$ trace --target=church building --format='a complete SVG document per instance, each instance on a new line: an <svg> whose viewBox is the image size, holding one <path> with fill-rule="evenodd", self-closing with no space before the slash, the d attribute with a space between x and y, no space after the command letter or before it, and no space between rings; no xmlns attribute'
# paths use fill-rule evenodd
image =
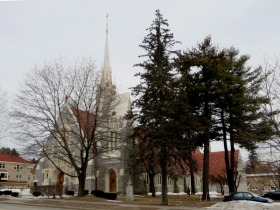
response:
<svg viewBox="0 0 280 210"><path fill-rule="evenodd" d="M135 166L130 162L129 153L130 144L126 141L132 128L131 122L125 118L131 107L130 93L117 94L115 83L114 85L112 81L112 71L109 58L108 31L108 18L107 20L104 60L101 72L101 79L97 93L99 96L98 102L103 110L99 116L93 113L88 114L83 110L75 108L66 100L61 109L66 118L70 118L71 126L63 125L63 129L77 131L84 130L82 121L87 119L91 123L90 130L95 129L100 135L99 137L102 141L97 140L92 151L102 149L103 151L89 160L87 167L85 189L89 191L96 190L101 190L105 192L115 192L124 194L128 183L132 181L135 195L149 192L149 185L150 181L147 173L144 172L144 168L136 174L131 174L129 167L133 168ZM36 169L36 185L41 186L48 186L53 185L58 186L65 192L69 190L77 192L79 184L78 179L75 175L75 171L72 165L64 165L60 167L64 172L56 167L52 161L45 157L41 157ZM175 177L170 174L167 181L169 192L185 192L191 186L190 175L186 166L184 172ZM224 152L210 153L210 175L225 175L225 164L223 160ZM196 191L198 192L202 190L201 176L203 168L203 154L199 152L195 152L194 157L198 164L198 170L195 176L196 182ZM154 182L156 191L161 191L162 183L162 179L161 174L157 173L154 178ZM236 170L240 174L244 167L241 161L241 156L237 150L235 158L237 163ZM246 181L243 174L240 178L240 189L246 190ZM214 184L211 189L219 192L220 189L218 185ZM50 148L55 149L56 145L53 145L51 139L48 139ZM96 119L101 119L102 126L96 124ZM113 109L111 106L107 107L108 104L114 104ZM64 120L57 119L58 123ZM67 138L76 138L72 136ZM73 153L78 152L73 150ZM67 170L68 174L64 173Z"/></svg>
<svg viewBox="0 0 280 210"><path fill-rule="evenodd" d="M80 121L90 118L89 121L94 122L96 118L102 118L102 122L106 126L96 126L96 128L92 127L92 129L97 129L101 136L103 134L103 141L97 141L94 149L102 148L104 151L97 156L89 160L87 170L85 186L85 190L91 191L94 190L101 190L107 192L117 192L124 193L128 179L128 173L125 169L126 162L124 157L126 144L125 141L129 124L125 117L130 109L130 93L128 92L120 94L117 94L116 87L112 80L112 72L109 59L108 30L108 18L107 18L105 47L104 60L101 72L101 79L97 96L100 92L99 104L100 103L104 112L100 116L96 116L93 113L88 115L84 110L78 110L70 105L70 103L66 100L61 109L65 115L71 118L71 129L78 130L84 128L73 128L73 124L75 126L83 125ZM36 185L41 186L54 185L58 186L65 191L69 190L77 192L79 183L77 177L70 176L64 173L54 166L50 160L43 156L40 160L37 166L36 173ZM71 165L67 166L63 166L63 171L67 171L75 175L75 171ZM109 98L114 99L110 104L114 103L114 107L110 110L106 108ZM70 129L68 125L63 125L63 129ZM58 122L63 120L58 119Z"/></svg>

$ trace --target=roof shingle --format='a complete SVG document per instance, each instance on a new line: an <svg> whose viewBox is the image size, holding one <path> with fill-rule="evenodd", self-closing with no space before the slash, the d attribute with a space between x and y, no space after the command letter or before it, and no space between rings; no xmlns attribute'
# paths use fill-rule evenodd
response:
<svg viewBox="0 0 280 210"><path fill-rule="evenodd" d="M8 162L21 163L32 164L32 162L30 161L25 160L19 156L15 155L7 154L0 154L0 161L3 162Z"/></svg>
<svg viewBox="0 0 280 210"><path fill-rule="evenodd" d="M210 152L209 157L209 174L212 175L226 175L225 155L225 153L224 151L220 151L218 152ZM198 169L199 170L203 170L203 158L204 154L196 151L193 155L193 158L197 161ZM235 150L234 157L236 165L238 163L239 151L240 150Z"/></svg>

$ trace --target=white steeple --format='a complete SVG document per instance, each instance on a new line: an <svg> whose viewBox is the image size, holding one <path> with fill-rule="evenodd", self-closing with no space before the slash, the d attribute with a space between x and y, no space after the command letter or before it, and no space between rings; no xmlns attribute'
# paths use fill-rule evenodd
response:
<svg viewBox="0 0 280 210"><path fill-rule="evenodd" d="M108 14L106 17L106 36L105 45L104 60L102 70L102 76L101 83L104 85L112 85L112 81L111 70L109 59L109 52L108 35Z"/></svg>

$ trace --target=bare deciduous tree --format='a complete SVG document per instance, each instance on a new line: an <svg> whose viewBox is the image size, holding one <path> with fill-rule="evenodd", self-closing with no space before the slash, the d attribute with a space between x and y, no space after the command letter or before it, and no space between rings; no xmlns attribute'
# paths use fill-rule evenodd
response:
<svg viewBox="0 0 280 210"><path fill-rule="evenodd" d="M263 66L263 73L266 77L264 78L267 78L263 81L263 85L262 89L267 98L271 99L270 100L269 104L266 104L263 108L269 121L272 126L274 133L274 134L271 139L264 144L261 145L262 148L267 149L272 148L277 151L280 152L280 64L278 59L274 59L272 63L269 63L267 59L266 59Z"/></svg>
<svg viewBox="0 0 280 210"><path fill-rule="evenodd" d="M100 78L100 73L97 69L92 59L83 59L67 65L63 58L52 63L45 64L41 67L35 67L26 77L15 100L15 105L13 115L16 127L16 137L26 148L27 153L34 152L33 154L40 152L40 156L45 157L50 161L52 165L65 174L72 177L77 177L79 181L78 195L83 197L84 191L88 161L105 154L110 150L119 146L113 142L117 137L117 133L113 137L110 128L113 120L118 121L118 118L114 118L115 112L121 99L114 91L108 91Z"/></svg>
<svg viewBox="0 0 280 210"><path fill-rule="evenodd" d="M280 185L280 160L277 158L272 158L269 160L263 161L261 165L260 166L259 170L262 172L263 176L256 181L260 183L264 186L268 186L272 188L273 189L279 189Z"/></svg>
<svg viewBox="0 0 280 210"><path fill-rule="evenodd" d="M8 127L8 122L7 124L9 117L8 112L7 101L8 103L7 94L0 89L0 138L2 138L6 135Z"/></svg>
<svg viewBox="0 0 280 210"><path fill-rule="evenodd" d="M222 195L224 195L224 186L226 185L227 181L227 179L225 175L223 174L220 174L216 175L210 175L209 177L209 181L211 184L215 184L219 185L220 189Z"/></svg>
<svg viewBox="0 0 280 210"><path fill-rule="evenodd" d="M263 153L259 152L258 158L253 161L256 166L257 164L257 167L250 171L254 178L254 182L263 187L269 187L273 189L279 189L280 185L280 163L279 154L275 153L274 154L271 150L271 153L266 153L268 152Z"/></svg>
<svg viewBox="0 0 280 210"><path fill-rule="evenodd" d="M269 140L262 143L258 145L261 155L259 153L258 159L256 159L254 165L257 165L253 172L260 177L255 181L264 186L269 186L275 188L279 188L280 178L280 166L279 156L280 148L280 66L279 59L276 58L271 60L265 59L263 66L263 73L265 77L262 84L262 89L263 93L266 97L270 99L269 103L263 106L263 109L270 124L273 130L273 135Z"/></svg>

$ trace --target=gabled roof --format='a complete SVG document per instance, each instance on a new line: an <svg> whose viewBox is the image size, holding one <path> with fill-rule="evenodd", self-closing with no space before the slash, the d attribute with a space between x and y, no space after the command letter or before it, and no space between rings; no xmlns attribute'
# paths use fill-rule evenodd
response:
<svg viewBox="0 0 280 210"><path fill-rule="evenodd" d="M218 152L210 152L209 157L209 174L212 175L226 175L225 155L225 153L224 151L220 151ZM197 151L193 154L193 158L197 161L198 169L198 170L202 171L203 169L203 158L204 154L199 151ZM237 163L238 165L239 151L239 150L235 150L234 157L236 165Z"/></svg>
<svg viewBox="0 0 280 210"><path fill-rule="evenodd" d="M0 154L0 161L3 162L8 162L19 163L34 164L30 161L24 160L24 159L18 156L9 154Z"/></svg>
<svg viewBox="0 0 280 210"><path fill-rule="evenodd" d="M77 121L77 122L84 133L84 134L87 139L91 139L95 126L95 116L94 114L87 111L82 110L78 109L75 108L71 106L70 108L74 115Z"/></svg>

